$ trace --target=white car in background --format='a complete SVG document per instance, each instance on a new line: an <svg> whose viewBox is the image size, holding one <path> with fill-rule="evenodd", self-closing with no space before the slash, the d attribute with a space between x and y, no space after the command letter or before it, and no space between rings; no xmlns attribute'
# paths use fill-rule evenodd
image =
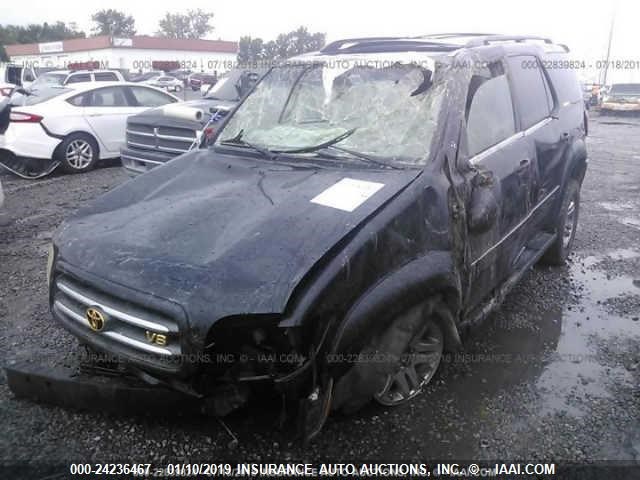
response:
<svg viewBox="0 0 640 480"><path fill-rule="evenodd" d="M172 76L166 75L159 75L161 76L154 77L141 83L149 85L169 91L178 92L182 91L183 87L183 82L176 78Z"/></svg>
<svg viewBox="0 0 640 480"><path fill-rule="evenodd" d="M17 87L27 88L36 80L37 74L35 69L31 67L24 67L20 65L12 64L0 64L0 97L5 96L10 96L13 90Z"/></svg>
<svg viewBox="0 0 640 480"><path fill-rule="evenodd" d="M177 97L159 89L137 83L121 82L111 82L101 83L93 82L75 85L73 89L59 86L39 90L30 95L22 97L19 104L11 103L8 126L0 138L0 162L7 164L7 155L13 163L23 158L29 159L58 160L66 172L83 172L92 169L99 160L119 157L121 148L125 143L126 118L150 108L180 101ZM0 125L0 132L6 126ZM47 163L41 170L46 170Z"/></svg>
<svg viewBox="0 0 640 480"><path fill-rule="evenodd" d="M40 75L29 87L30 92L39 88L44 88L54 86L63 86L80 83L93 82L124 82L125 80L121 72L114 70L54 70Z"/></svg>

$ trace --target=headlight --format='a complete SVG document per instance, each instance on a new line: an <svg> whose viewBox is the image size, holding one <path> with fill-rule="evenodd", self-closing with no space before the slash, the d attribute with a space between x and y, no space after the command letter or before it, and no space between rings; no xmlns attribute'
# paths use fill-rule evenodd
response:
<svg viewBox="0 0 640 480"><path fill-rule="evenodd" d="M49 286L51 285L52 275L52 270L55 258L55 249L52 243L49 246L47 264L46 274L47 276L47 285Z"/></svg>

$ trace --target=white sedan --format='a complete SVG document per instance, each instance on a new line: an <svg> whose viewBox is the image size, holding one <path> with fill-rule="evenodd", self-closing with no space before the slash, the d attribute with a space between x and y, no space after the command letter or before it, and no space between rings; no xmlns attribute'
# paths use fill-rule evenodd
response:
<svg viewBox="0 0 640 480"><path fill-rule="evenodd" d="M142 82L152 86L170 91L178 92L182 91L183 87L183 82L176 78L171 76L165 75L161 75Z"/></svg>
<svg viewBox="0 0 640 480"><path fill-rule="evenodd" d="M146 109L180 101L177 97L159 89L135 83L111 82L76 84L73 89L62 87L51 87L22 98L19 104L11 106L9 125L4 134L0 135L0 161L6 164L6 157L17 158L57 160L66 172L81 172L91 170L99 160L119 157L121 147L125 144L127 116L138 114Z"/></svg>

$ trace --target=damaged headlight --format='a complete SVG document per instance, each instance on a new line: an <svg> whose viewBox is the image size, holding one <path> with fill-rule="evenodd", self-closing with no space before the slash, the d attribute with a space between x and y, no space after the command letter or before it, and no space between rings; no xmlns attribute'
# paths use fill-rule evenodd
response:
<svg viewBox="0 0 640 480"><path fill-rule="evenodd" d="M55 259L55 248L52 242L49 246L48 253L46 272L47 278L47 285L49 286L51 285L53 264L54 264Z"/></svg>

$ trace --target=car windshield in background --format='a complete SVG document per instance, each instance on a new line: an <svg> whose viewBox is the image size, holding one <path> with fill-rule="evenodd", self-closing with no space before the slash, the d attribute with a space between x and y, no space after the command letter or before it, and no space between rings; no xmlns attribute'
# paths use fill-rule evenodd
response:
<svg viewBox="0 0 640 480"><path fill-rule="evenodd" d="M12 106L29 106L38 104L68 92L72 89L61 87L57 87L53 87L43 88L33 92L29 95L21 95L16 98L12 98L11 102Z"/></svg>
<svg viewBox="0 0 640 480"><path fill-rule="evenodd" d="M205 98L216 100L235 101L239 99L239 93L236 84L237 77L226 76L218 80L216 84L211 87L206 93Z"/></svg>
<svg viewBox="0 0 640 480"><path fill-rule="evenodd" d="M610 92L611 95L630 96L640 96L640 83L636 84L616 84L612 85Z"/></svg>
<svg viewBox="0 0 640 480"><path fill-rule="evenodd" d="M426 162L438 112L442 98L442 86L432 85L432 71L412 63L389 62L382 67L360 65L355 61L346 60L338 62L305 64L290 64L272 69L235 113L218 137L216 144L243 143L277 152L305 153L327 151L334 156L342 155L345 160L360 156L409 165L420 165Z"/></svg>
<svg viewBox="0 0 640 480"><path fill-rule="evenodd" d="M41 88L49 86L62 85L68 74L59 73L61 74L53 73L45 73L37 78L31 85L31 89Z"/></svg>

